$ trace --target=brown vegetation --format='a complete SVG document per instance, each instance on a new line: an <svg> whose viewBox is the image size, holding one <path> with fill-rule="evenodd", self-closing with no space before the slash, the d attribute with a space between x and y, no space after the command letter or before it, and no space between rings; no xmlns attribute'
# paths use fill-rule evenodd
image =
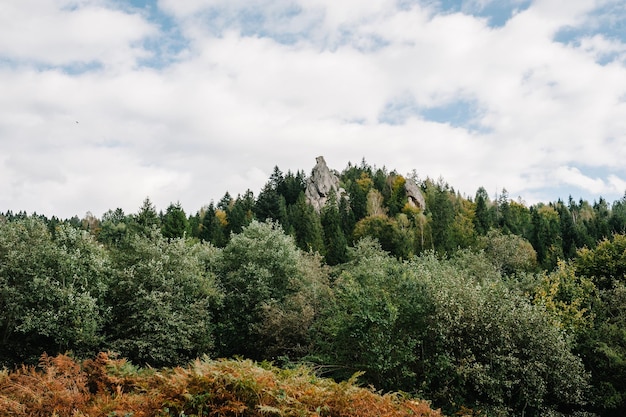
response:
<svg viewBox="0 0 626 417"><path fill-rule="evenodd" d="M354 379L340 383L318 377L308 368L282 370L267 364L259 364L246 360L197 360L187 367L159 370L137 368L123 359L117 359L103 352L94 359L79 364L65 354L54 357L42 356L38 367L23 367L14 371L0 372L0 416L48 416L65 417L100 416L104 417L121 416L133 417L162 416L323 416L351 417L442 416L441 412L430 409L429 403L394 394L381 395L356 385Z"/></svg>

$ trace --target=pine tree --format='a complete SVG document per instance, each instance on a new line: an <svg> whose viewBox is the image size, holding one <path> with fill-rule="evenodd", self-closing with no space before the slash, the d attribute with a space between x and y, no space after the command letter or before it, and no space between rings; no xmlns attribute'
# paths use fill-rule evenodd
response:
<svg viewBox="0 0 626 417"><path fill-rule="evenodd" d="M175 238L183 238L188 231L188 221L185 213L181 206L180 201L175 204L171 203L168 207L164 216L163 217L163 221L161 229L164 237L172 239Z"/></svg>
<svg viewBox="0 0 626 417"><path fill-rule="evenodd" d="M295 204L290 207L290 221L297 246L304 251L312 251L324 254L324 243L322 235L322 228L319 214L315 210L311 205L307 203L303 192L301 192Z"/></svg>
<svg viewBox="0 0 626 417"><path fill-rule="evenodd" d="M331 192L328 200L322 210L321 215L321 221L324 234L324 241L326 249L325 254L326 263L330 265L336 265L347 261L347 240L341 226L341 217L337 205L337 198L335 193Z"/></svg>

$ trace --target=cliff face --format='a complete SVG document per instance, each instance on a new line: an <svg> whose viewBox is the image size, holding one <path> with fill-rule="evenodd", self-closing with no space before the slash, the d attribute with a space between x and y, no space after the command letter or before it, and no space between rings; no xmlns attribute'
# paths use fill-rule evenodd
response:
<svg viewBox="0 0 626 417"><path fill-rule="evenodd" d="M422 210L424 210L426 206L425 200L418 186L415 181L411 179L407 179L405 183L405 189L409 204Z"/></svg>
<svg viewBox="0 0 626 417"><path fill-rule="evenodd" d="M338 175L329 169L322 155L316 158L316 164L312 171L311 175L306 182L305 196L308 203L312 205L318 213L325 205L332 191L334 191L338 199L343 195L346 195L346 191L340 187L340 181ZM408 201L411 206L424 210L426 206L424 197L415 181L411 179L407 179L405 183L405 189Z"/></svg>
<svg viewBox="0 0 626 417"><path fill-rule="evenodd" d="M323 156L318 156L316 159L316 164L312 171L311 175L307 180L305 194L308 203L312 205L318 212L323 208L327 201L331 191L335 192L338 198L343 194L345 194L345 190L339 186L340 182L338 176L328 168Z"/></svg>

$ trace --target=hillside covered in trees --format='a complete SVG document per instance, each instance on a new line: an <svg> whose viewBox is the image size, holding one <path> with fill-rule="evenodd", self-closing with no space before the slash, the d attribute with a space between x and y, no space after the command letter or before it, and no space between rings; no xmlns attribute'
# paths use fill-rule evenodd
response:
<svg viewBox="0 0 626 417"><path fill-rule="evenodd" d="M277 167L257 197L251 191L233 198L230 194L189 214L176 202L159 213L148 197L133 215L114 208L101 216L68 219L10 212L0 215L0 364L10 369L21 363L36 363L44 351L51 355L68 352L78 359L94 358L101 350L114 352L138 365L157 367L186 365L198 357L225 358L239 357L268 362L285 369L306 365L320 375L343 381L358 373L360 382L383 392L400 391L428 399L447 414L459 412L504 416L586 415L619 416L626 414L626 198L615 202L562 200L529 206L509 198L505 189L493 200L482 187L472 196L463 196L443 180L421 179L368 165L365 161L336 173L340 185L318 212L305 197L308 176L303 171L284 173ZM417 184L426 207L409 203L406 182Z"/></svg>

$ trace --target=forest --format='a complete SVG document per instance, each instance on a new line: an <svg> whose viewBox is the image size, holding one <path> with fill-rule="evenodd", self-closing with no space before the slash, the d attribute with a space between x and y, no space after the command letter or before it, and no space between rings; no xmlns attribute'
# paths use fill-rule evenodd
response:
<svg viewBox="0 0 626 417"><path fill-rule="evenodd" d="M281 370L308 368L312 374L339 382L355 380L382 393L397 392L426 399L447 415L530 416L626 416L626 197L615 202L566 199L533 205L511 199L504 188L492 199L482 186L474 196L462 195L442 179L434 180L371 166L364 160L337 173L342 192L332 192L319 212L305 198L308 177L304 171L284 173L277 167L256 197L251 191L235 197L228 194L193 213L186 213L178 202L159 212L148 197L134 214L113 208L98 218L92 214L68 219L10 211L0 214L0 366L8 370L39 362L42 355L68 354L77 360L93 359L101 352L118 355L134 365L156 368L186 366L198 358L236 358L271 364ZM424 207L409 204L406 181L416 183L424 198ZM0 395L7 374L0 373Z"/></svg>

